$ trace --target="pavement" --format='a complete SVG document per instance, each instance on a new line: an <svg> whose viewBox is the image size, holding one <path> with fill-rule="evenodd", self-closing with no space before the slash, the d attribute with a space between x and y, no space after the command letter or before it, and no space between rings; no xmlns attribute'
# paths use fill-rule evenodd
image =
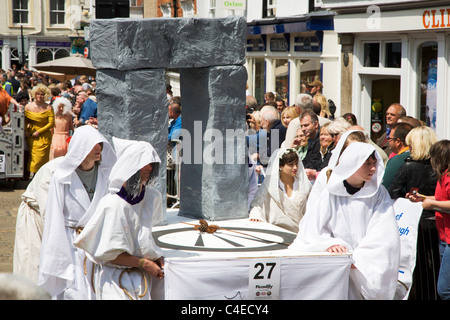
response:
<svg viewBox="0 0 450 320"><path fill-rule="evenodd" d="M21 196L29 183L26 181L10 181L0 180L0 272L13 272L13 258L14 246L15 230L17 213L21 200Z"/></svg>

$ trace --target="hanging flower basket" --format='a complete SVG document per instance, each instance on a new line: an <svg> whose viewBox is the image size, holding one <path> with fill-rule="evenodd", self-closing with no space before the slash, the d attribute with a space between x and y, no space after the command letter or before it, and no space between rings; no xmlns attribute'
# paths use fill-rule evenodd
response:
<svg viewBox="0 0 450 320"><path fill-rule="evenodd" d="M85 46L86 42L81 38L78 38L73 40L72 45L77 48L81 48Z"/></svg>

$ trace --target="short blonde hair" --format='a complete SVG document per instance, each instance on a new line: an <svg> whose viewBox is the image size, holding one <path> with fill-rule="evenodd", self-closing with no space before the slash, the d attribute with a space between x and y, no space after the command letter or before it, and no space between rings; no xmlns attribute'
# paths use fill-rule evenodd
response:
<svg viewBox="0 0 450 320"><path fill-rule="evenodd" d="M44 93L45 99L45 100L49 100L49 99L51 96L51 92L49 88L43 84L39 83L31 90L31 97L34 98L35 98L35 94L38 92L40 92Z"/></svg>
<svg viewBox="0 0 450 320"><path fill-rule="evenodd" d="M292 120L298 117L299 116L295 108L296 107L290 106L288 107L286 107L281 113L281 119L283 118L284 114L288 114ZM281 123L285 126L283 122Z"/></svg>
<svg viewBox="0 0 450 320"><path fill-rule="evenodd" d="M406 137L405 142L410 148L410 157L414 160L425 160L430 158L430 154L429 152L432 145L438 141L437 135L434 130L427 126L419 126L411 130Z"/></svg>

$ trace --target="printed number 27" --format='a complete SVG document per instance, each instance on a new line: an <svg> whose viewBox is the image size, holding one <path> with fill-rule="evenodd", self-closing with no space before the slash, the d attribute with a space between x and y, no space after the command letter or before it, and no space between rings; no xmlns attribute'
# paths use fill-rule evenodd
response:
<svg viewBox="0 0 450 320"><path fill-rule="evenodd" d="M255 268L259 268L259 271L255 274L254 279L265 279L263 278L265 277L260 274L264 272L265 267L263 263L256 263L254 267ZM276 265L276 263L274 262L266 263L266 266L270 268L267 277L267 279L270 279L273 270Z"/></svg>

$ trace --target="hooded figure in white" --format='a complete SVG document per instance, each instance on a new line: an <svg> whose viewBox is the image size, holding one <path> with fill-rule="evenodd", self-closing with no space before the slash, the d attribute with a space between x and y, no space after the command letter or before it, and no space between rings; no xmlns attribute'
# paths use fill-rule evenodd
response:
<svg viewBox="0 0 450 320"><path fill-rule="evenodd" d="M349 290L349 299L393 299L395 294L399 270L400 240L393 207L393 203L387 191L381 184L384 171L383 161L372 145L366 143L354 142L347 147L340 157L339 163L334 169L331 175L327 186L322 192L316 205L308 208L296 239L289 248L300 252L311 251L316 252L327 251L336 246L342 246L351 254L354 261L350 275ZM369 162L369 158L373 153L376 158L376 169L369 181L366 180L361 188L353 189L344 183L355 176L361 167Z"/></svg>
<svg viewBox="0 0 450 320"><path fill-rule="evenodd" d="M68 151L64 159L57 167L52 177L49 188L44 224L38 280L38 284L48 291L53 299L61 299L88 300L94 298L90 278L92 266L85 258L85 252L74 247L73 242L80 229L84 227L96 208L100 200L107 192L108 178L111 169L116 160L116 156L110 144L98 130L90 126L84 126L76 129L70 141ZM94 172L91 182L95 186L95 192L91 185L90 191L94 191L89 193L78 174L82 174L79 167L97 149L102 146L100 163L95 165L90 172Z"/></svg>
<svg viewBox="0 0 450 320"><path fill-rule="evenodd" d="M280 148L272 155L268 166L266 178L263 183L259 188L251 204L249 216L249 220L258 220L268 222L296 233L298 232L298 225L304 214L308 195L311 189L311 184L308 179L302 164L302 160L298 156L297 168L297 172L295 176L293 192L290 198L284 190L284 185L280 178L280 159L284 153L294 149Z"/></svg>
<svg viewBox="0 0 450 320"><path fill-rule="evenodd" d="M58 157L48 162L41 167L28 185L26 191L21 195L22 201L17 212L15 237L14 246L13 273L22 275L31 280L37 284L38 278L39 265L45 210L50 182L54 171L64 157Z"/></svg>
<svg viewBox="0 0 450 320"><path fill-rule="evenodd" d="M358 130L348 130L341 136L336 146L332 151L332 156L331 156L327 166L321 170L316 179L309 195L307 203L307 208L314 205L319 198L320 194L326 186L328 182L329 176L329 172L331 172L338 163L340 155L343 151L345 143L349 136L349 135ZM361 134L358 141L359 141L362 142L365 140L364 133L360 130ZM357 141L357 140L352 139L352 141Z"/></svg>
<svg viewBox="0 0 450 320"><path fill-rule="evenodd" d="M149 274L158 277L162 277L162 254L160 248L156 245L152 236L153 215L160 216L162 209L162 194L150 185L158 175L158 170L160 159L153 147L148 142L125 140L113 137L113 142L117 153L118 159L111 172L109 187L109 194L103 198L91 219L76 240L75 245L87 252L88 257L96 263L94 282L95 291L98 299L106 300L117 299L150 299L151 278ZM145 184L142 175L143 168L152 167L152 175L147 180L150 184ZM156 273L147 271L148 263L157 269Z"/></svg>

